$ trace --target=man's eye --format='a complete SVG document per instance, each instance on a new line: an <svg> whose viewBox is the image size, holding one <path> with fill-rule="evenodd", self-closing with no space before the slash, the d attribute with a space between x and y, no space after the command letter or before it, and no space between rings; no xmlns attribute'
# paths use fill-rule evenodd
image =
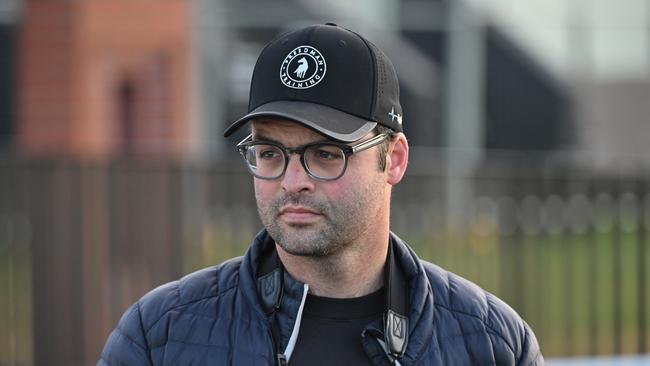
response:
<svg viewBox="0 0 650 366"><path fill-rule="evenodd" d="M262 149L258 152L258 156L260 159L264 159L268 160L277 158L281 157L281 154L275 149Z"/></svg>
<svg viewBox="0 0 650 366"><path fill-rule="evenodd" d="M342 159L342 153L339 149L330 147L322 147L314 150L314 156L320 160L333 160Z"/></svg>

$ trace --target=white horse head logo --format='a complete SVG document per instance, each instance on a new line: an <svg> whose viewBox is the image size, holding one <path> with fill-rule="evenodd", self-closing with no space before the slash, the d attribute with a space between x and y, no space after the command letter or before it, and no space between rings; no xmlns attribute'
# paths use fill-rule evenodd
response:
<svg viewBox="0 0 650 366"><path fill-rule="evenodd" d="M302 45L295 48L287 54L281 63L279 77L282 84L288 88L297 89L306 89L314 87L324 79L326 72L326 61L320 51L309 45Z"/></svg>
<svg viewBox="0 0 650 366"><path fill-rule="evenodd" d="M308 69L308 63L306 58L302 56L302 58L298 60L299 65L294 72L299 78L304 78L305 73Z"/></svg>

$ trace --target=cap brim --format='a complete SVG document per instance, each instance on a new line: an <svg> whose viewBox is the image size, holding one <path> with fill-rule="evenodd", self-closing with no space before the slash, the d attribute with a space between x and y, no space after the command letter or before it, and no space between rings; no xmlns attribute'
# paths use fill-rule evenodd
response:
<svg viewBox="0 0 650 366"><path fill-rule="evenodd" d="M228 137L252 119L268 117L274 117L286 119L302 124L332 139L343 142L351 142L359 140L370 132L378 123L360 118L327 106L308 102L296 101L274 101L262 105L255 109L232 124L225 130L224 137Z"/></svg>

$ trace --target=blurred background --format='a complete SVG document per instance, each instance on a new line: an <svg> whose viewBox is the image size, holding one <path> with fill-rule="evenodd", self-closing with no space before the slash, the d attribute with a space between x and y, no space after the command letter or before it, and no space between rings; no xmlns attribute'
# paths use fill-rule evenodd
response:
<svg viewBox="0 0 650 366"><path fill-rule="evenodd" d="M330 20L364 34L391 57L400 78L405 131L413 149L408 173L394 193L392 226L422 257L468 278L509 302L533 326L546 358L604 357L638 361L650 351L650 243L650 0L330 0L0 0L0 365L95 365L106 338L125 309L150 289L192 271L243 253L261 225L256 215L251 178L233 148L239 136L226 140L221 137L224 127L246 111L250 76L260 48L280 31Z"/></svg>

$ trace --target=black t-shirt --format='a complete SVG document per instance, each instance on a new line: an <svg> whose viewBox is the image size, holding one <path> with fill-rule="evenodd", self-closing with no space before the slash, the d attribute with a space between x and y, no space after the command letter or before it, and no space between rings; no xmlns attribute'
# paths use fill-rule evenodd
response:
<svg viewBox="0 0 650 366"><path fill-rule="evenodd" d="M303 312L298 339L289 363L290 366L313 365L371 365L370 360L365 354L361 341L361 331L370 323L375 320L380 319L384 310L384 288L375 292L361 297L345 299L330 298L308 295Z"/></svg>

